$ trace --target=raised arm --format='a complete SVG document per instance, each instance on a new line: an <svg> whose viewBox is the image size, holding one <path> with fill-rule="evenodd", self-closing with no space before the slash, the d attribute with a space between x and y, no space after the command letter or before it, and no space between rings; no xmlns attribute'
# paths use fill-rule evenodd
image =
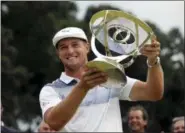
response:
<svg viewBox="0 0 185 133"><path fill-rule="evenodd" d="M146 45L141 49L141 53L146 56L147 56L147 61L148 69L147 80L146 82L138 81L135 83L132 89L130 94L130 98L133 100L145 100L154 101L159 100L163 97L164 87L164 80L163 71L161 66L159 57L158 57L160 53L160 43L154 38L151 45Z"/></svg>

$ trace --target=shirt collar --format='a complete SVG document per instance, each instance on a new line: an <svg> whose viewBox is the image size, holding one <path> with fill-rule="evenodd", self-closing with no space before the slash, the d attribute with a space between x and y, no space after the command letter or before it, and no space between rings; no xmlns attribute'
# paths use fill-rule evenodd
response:
<svg viewBox="0 0 185 133"><path fill-rule="evenodd" d="M67 73L63 72L62 71L60 78L60 80L67 84L72 83L70 82L75 81L79 82L79 79L72 77L71 77L65 74Z"/></svg>

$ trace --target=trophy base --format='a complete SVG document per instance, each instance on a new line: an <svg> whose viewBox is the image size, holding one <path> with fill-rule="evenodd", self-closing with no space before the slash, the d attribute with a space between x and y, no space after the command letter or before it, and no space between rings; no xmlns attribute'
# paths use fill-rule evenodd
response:
<svg viewBox="0 0 185 133"><path fill-rule="evenodd" d="M99 58L101 57L97 58L96 58L93 60L88 62L87 65L89 67L95 67L101 70L102 71L106 72L108 74L108 78L107 82L106 82L100 85L107 88L121 88L125 86L127 82L127 80L123 66L119 63L118 64L115 60L109 59L103 57Z"/></svg>

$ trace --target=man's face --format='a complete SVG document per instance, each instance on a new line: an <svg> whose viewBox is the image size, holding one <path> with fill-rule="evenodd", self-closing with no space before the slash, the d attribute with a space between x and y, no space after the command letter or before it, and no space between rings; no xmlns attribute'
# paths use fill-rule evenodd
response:
<svg viewBox="0 0 185 133"><path fill-rule="evenodd" d="M133 110L129 112L128 121L129 128L133 131L140 133L138 132L144 132L145 128L146 124L147 126L147 121L143 119L143 115L142 111L138 110Z"/></svg>
<svg viewBox="0 0 185 133"><path fill-rule="evenodd" d="M173 125L173 133L185 133L184 125L184 121L182 120L178 121Z"/></svg>
<svg viewBox="0 0 185 133"><path fill-rule="evenodd" d="M87 55L89 51L89 46L86 42L81 40L82 39L72 38L66 38L68 39L64 39L59 42L57 52L60 59L64 65L64 67L71 70L78 69L82 66L84 66L84 65L87 61Z"/></svg>

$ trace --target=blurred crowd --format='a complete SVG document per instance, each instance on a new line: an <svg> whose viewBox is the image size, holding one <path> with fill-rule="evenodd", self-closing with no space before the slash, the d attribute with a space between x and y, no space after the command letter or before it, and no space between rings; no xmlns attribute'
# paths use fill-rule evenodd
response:
<svg viewBox="0 0 185 133"><path fill-rule="evenodd" d="M135 105L131 107L130 107L127 113L127 124L129 131L129 133L150 133L152 132L147 130L148 126L149 116L146 109L143 106L139 105ZM185 117L183 116L179 116L181 117L176 117L171 120L170 133L185 133L184 125ZM39 132L51 132L49 133L58 132L50 128L50 126L43 120L42 120L37 130ZM6 126L6 125L1 119L1 133L11 133L20 132L12 128ZM1 112L0 116L2 116L3 110L2 103L1 105ZM163 131L162 131L159 133L168 133Z"/></svg>
<svg viewBox="0 0 185 133"><path fill-rule="evenodd" d="M146 110L143 106L140 105L136 105L131 107L130 108L127 114L127 121L129 132L130 133L151 133L151 131L147 131L148 126L149 116ZM170 133L185 133L184 124L184 116L179 116L181 117L176 117L172 119L172 123L170 128ZM48 124L44 122L44 119L40 124L38 130L40 132L57 132L50 128ZM163 131L162 131L159 133L168 133Z"/></svg>
<svg viewBox="0 0 185 133"><path fill-rule="evenodd" d="M130 108L127 114L127 121L129 132L130 133L151 133L151 131L147 131L148 124L149 118L149 116L146 110L143 106L139 105L135 105ZM176 117L172 119L171 130L170 128L171 132L169 133L185 133L184 124L184 116L179 116L181 117ZM42 121L38 129L39 132L56 132L50 128L48 124L43 121ZM166 133L163 131L159 132L162 133Z"/></svg>

